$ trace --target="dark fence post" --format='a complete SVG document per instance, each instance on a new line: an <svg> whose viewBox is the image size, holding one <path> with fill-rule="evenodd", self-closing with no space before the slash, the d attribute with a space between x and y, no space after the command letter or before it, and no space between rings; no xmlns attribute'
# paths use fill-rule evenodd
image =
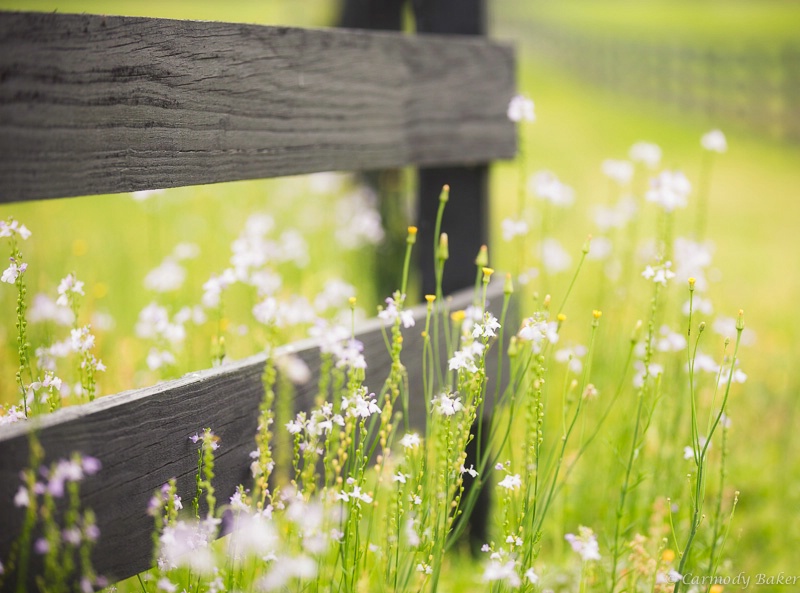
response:
<svg viewBox="0 0 800 593"><path fill-rule="evenodd" d="M451 201L445 212L442 229L450 238L451 250L443 281L443 293L448 294L471 285L475 278L474 260L481 245L488 241L488 169L486 165L471 166L419 168L417 205L419 234L416 250L418 266L422 276L422 294L435 293L434 268L434 230L440 192L444 183L451 186ZM485 0L413 0L416 28L418 33L486 35ZM339 25L346 27L391 30L401 29L404 0L343 0ZM372 176L370 180L374 186L378 177Z"/></svg>

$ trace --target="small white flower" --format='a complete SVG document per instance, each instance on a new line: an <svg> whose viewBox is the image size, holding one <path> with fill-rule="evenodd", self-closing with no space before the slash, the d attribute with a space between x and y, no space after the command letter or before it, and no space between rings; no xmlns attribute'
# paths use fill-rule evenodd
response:
<svg viewBox="0 0 800 593"><path fill-rule="evenodd" d="M416 433L406 433L400 440L400 444L406 449L419 447L421 443L421 437Z"/></svg>
<svg viewBox="0 0 800 593"><path fill-rule="evenodd" d="M473 354L467 350L461 350L454 352L453 357L449 359L448 364L449 370L463 370L469 373L475 373L478 369L475 363Z"/></svg>
<svg viewBox="0 0 800 593"><path fill-rule="evenodd" d="M433 398L432 402L438 412L443 415L448 416L452 416L463 409L463 405L460 397L456 397L456 394L449 394L444 392Z"/></svg>
<svg viewBox="0 0 800 593"><path fill-rule="evenodd" d="M634 172L634 166L630 161L608 159L602 162L602 173L620 185L625 185L630 182Z"/></svg>
<svg viewBox="0 0 800 593"><path fill-rule="evenodd" d="M599 551L599 546L594 532L589 528L583 526L579 526L579 535L570 534L566 534L565 538L571 545L574 551L580 555L583 561L599 561L601 558Z"/></svg>
<svg viewBox="0 0 800 593"><path fill-rule="evenodd" d="M166 257L160 265L149 272L144 279L144 285L146 289L156 292L169 292L177 290L183 285L187 274L186 269L170 257Z"/></svg>
<svg viewBox="0 0 800 593"><path fill-rule="evenodd" d="M5 282L10 284L14 284L19 276L25 272L27 268L27 263L22 263L24 264L18 266L12 258L12 261L7 269L5 270L0 278L0 281Z"/></svg>
<svg viewBox="0 0 800 593"><path fill-rule="evenodd" d="M668 261L663 264L655 267L648 265L646 267L642 274L644 278L663 285L666 286L667 281L675 277L675 273L670 270L672 263Z"/></svg>
<svg viewBox="0 0 800 593"><path fill-rule="evenodd" d="M714 129L703 135L701 139L701 144L704 149L714 152L723 153L727 151L727 143L726 138L723 132L717 129Z"/></svg>
<svg viewBox="0 0 800 593"><path fill-rule="evenodd" d="M655 178L651 179L651 188L645 195L647 201L653 202L659 205L667 212L671 212L678 208L686 208L688 201L688 196L691 190L691 184L683 173L679 171L663 171Z"/></svg>
<svg viewBox="0 0 800 593"><path fill-rule="evenodd" d="M496 330L500 328L501 326L497 318L489 312L486 312L482 323L477 323L473 325L472 336L475 338L483 337L485 338L496 337Z"/></svg>
<svg viewBox="0 0 800 593"><path fill-rule="evenodd" d="M507 218L503 220L501 224L503 240L507 242L512 240L517 236L525 236L529 231L528 223L523 220L516 220L511 218Z"/></svg>
<svg viewBox="0 0 800 593"><path fill-rule="evenodd" d="M5 237L11 237L15 235L19 236L21 239L26 240L31 236L31 233L24 224L21 224L16 220L12 218L7 221L0 220L0 238Z"/></svg>
<svg viewBox="0 0 800 593"><path fill-rule="evenodd" d="M461 473L464 474L468 474L473 478L477 477L479 475L477 471L474 467L474 464L471 464L469 468L465 468L464 464L460 468Z"/></svg>
<svg viewBox="0 0 800 593"><path fill-rule="evenodd" d="M545 238L541 243L541 250L542 264L550 274L557 274L570 268L572 262L572 258L557 239L551 238Z"/></svg>
<svg viewBox="0 0 800 593"><path fill-rule="evenodd" d="M519 474L509 475L505 476L503 480L497 484L501 487L510 490L516 490L520 488L522 484L521 477Z"/></svg>
<svg viewBox="0 0 800 593"><path fill-rule="evenodd" d="M20 486L19 489L14 497L14 505L17 507L28 507L30 503L30 499L28 490L24 486Z"/></svg>
<svg viewBox="0 0 800 593"><path fill-rule="evenodd" d="M551 202L553 205L561 207L570 207L574 202L575 198L573 189L560 181L555 174L549 171L540 171L535 173L529 178L528 185L529 190L543 200Z"/></svg>
<svg viewBox="0 0 800 593"><path fill-rule="evenodd" d="M644 163L648 168L653 169L657 167L661 160L662 152L659 146L651 143L643 142L637 142L630 148L629 156L632 161L637 162Z"/></svg>
<svg viewBox="0 0 800 593"><path fill-rule="evenodd" d="M398 472L397 474L393 475L393 482L400 482L401 484L405 484L410 476L409 475Z"/></svg>
<svg viewBox="0 0 800 593"><path fill-rule="evenodd" d="M523 121L534 122L535 118L534 104L532 100L522 95L516 95L510 100L507 110L507 116L510 121L517 123Z"/></svg>
<svg viewBox="0 0 800 593"><path fill-rule="evenodd" d="M399 295L395 293L396 298L389 297L385 299L386 307L378 313L378 317L383 320L388 322L393 323L399 319L405 329L415 325L415 320L413 316L413 312L409 310L403 310L398 308L398 303L405 300L405 295Z"/></svg>
<svg viewBox="0 0 800 593"><path fill-rule="evenodd" d="M78 281L76 277L72 274L69 274L61 280L57 289L59 296L56 302L57 305L66 307L69 306L69 293L73 293L79 295L85 295L83 288L84 286L84 281Z"/></svg>
<svg viewBox="0 0 800 593"><path fill-rule="evenodd" d="M531 584L537 584L539 581L539 577L535 572L533 568L529 568L524 574L524 575L528 580Z"/></svg>
<svg viewBox="0 0 800 593"><path fill-rule="evenodd" d="M521 584L521 580L516 570L516 561L512 559L504 563L493 561L488 564L485 570L482 578L484 582L503 581L512 588L518 588Z"/></svg>

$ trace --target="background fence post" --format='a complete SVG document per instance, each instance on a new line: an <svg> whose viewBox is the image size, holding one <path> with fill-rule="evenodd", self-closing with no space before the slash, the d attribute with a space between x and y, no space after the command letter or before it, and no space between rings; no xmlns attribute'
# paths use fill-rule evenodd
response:
<svg viewBox="0 0 800 593"><path fill-rule="evenodd" d="M434 230L439 194L444 183L450 185L452 199L445 212L442 230L449 234L451 247L450 258L443 278L443 292L447 294L471 285L474 280L474 259L481 245L488 242L488 167L484 165L471 166L419 168L417 210L418 242L415 248L418 266L422 276L422 294L435 293L433 257ZM422 33L472 35L486 35L485 0L412 0L417 32ZM403 19L404 0L342 0L339 25L346 27L391 30L401 30ZM387 198L384 183L394 177L385 173L372 173L366 179ZM381 254L382 264L378 268L393 270L391 253L395 251L390 245L387 253ZM398 239L389 235L387 243L395 243ZM404 247L404 235L399 242Z"/></svg>

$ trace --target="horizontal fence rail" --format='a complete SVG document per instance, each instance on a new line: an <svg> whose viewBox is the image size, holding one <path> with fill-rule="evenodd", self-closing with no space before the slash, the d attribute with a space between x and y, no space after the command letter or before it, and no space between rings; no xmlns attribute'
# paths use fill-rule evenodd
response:
<svg viewBox="0 0 800 593"><path fill-rule="evenodd" d="M69 455L74 451L100 459L103 470L81 482L81 502L96 513L101 536L92 556L97 572L115 581L132 576L150 567L153 559L152 539L153 519L147 513L148 503L155 490L175 476L179 493L187 504L194 497L198 447L189 438L209 426L221 439L216 458L214 485L220 502L226 502L238 485L252 486L249 453L254 449L259 407L263 399L262 375L266 358L260 355L235 363L195 373L148 388L107 396L84 405L67 408L46 416L8 426L0 434L0 530L0 558L7 558L12 543L20 533L24 509L15 508L13 499L20 485L20 472L29 466L29 433L35 430L45 451L45 464ZM410 419L416 428L424 427L425 409L422 372L423 340L421 334L426 314L426 304L413 309L417 326L404 331L403 361L408 373ZM376 319L363 324L355 337L364 343L364 354L368 364L365 385L378 393L390 371L391 359L384 342L382 321ZM278 353L298 355L311 369L312 379L295 389L294 409L307 411L314 405L320 369L319 348L309 340L284 347ZM487 308L499 317L503 300L502 281L489 286ZM449 299L448 310L464 309L473 302L473 290L464 290ZM487 359L488 394L492 392L498 369L495 349ZM509 316L506 325L512 329L516 318ZM15 584L7 581L8 590Z"/></svg>
<svg viewBox="0 0 800 593"><path fill-rule="evenodd" d="M311 30L209 22L88 15L0 12L0 202L123 192L335 170L362 170L415 165L475 164L515 155L515 129L506 116L506 107L516 88L513 50L507 45L473 37L415 36L351 30Z"/></svg>

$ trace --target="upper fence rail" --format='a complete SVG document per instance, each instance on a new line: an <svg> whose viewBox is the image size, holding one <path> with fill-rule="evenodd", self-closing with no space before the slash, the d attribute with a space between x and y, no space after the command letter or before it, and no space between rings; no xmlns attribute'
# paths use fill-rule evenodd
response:
<svg viewBox="0 0 800 593"><path fill-rule="evenodd" d="M0 12L0 203L47 198L123 192L335 170L363 170L410 165L476 164L514 156L516 140L513 124L506 119L506 107L515 90L515 61L511 46L474 37L414 36L351 30L313 30L226 23L89 15Z"/></svg>

